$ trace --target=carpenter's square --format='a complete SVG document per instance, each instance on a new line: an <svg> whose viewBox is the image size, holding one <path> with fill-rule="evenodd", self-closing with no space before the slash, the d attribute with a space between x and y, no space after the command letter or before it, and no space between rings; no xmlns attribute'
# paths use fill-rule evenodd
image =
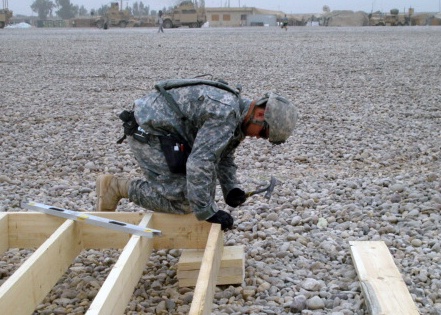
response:
<svg viewBox="0 0 441 315"><path fill-rule="evenodd" d="M30 210L34 210L48 214L64 218L83 222L89 224L106 228L135 235L142 236L149 238L153 238L155 236L161 236L161 231L119 221L109 219L97 216L91 215L87 213L63 209L46 205L39 203L30 201L32 202L22 202L21 205L22 207Z"/></svg>

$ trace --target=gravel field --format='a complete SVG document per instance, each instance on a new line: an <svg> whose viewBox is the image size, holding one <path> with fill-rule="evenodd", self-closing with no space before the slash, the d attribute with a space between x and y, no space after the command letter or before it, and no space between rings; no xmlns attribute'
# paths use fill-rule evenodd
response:
<svg viewBox="0 0 441 315"><path fill-rule="evenodd" d="M283 31L278 28L221 28L165 30L165 34L157 34L155 29L5 29L0 31L1 96L0 211L22 211L20 201L28 199L72 210L93 211L95 204L95 178L105 172L137 178L141 174L126 144L115 145L123 131L117 115L150 90L159 79L192 77L208 73L234 84L242 84L244 97L260 97L265 91L276 91L289 97L299 107L300 119L294 135L284 145L274 146L262 140L247 139L238 150L239 177L245 190L253 190L273 175L281 181L270 201L256 195L236 210L225 205L218 190L219 205L234 215L236 229L225 234L225 245L246 245L246 273L243 285L216 287L213 314L325 314L340 315L365 314L367 310L351 257L349 242L356 240L385 240L421 314L441 314L441 162L441 27L321 28L298 27ZM33 314L84 314L119 255L119 250L88 250L83 252ZM154 251L125 314L188 314L194 289L177 287L176 271L180 250ZM0 285L31 254L31 250L11 249L0 257ZM118 211L141 211L135 204L123 201Z"/></svg>

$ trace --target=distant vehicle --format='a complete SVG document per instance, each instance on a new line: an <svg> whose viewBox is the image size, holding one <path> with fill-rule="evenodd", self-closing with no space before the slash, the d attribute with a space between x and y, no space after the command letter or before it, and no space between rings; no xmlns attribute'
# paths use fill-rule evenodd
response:
<svg viewBox="0 0 441 315"><path fill-rule="evenodd" d="M410 8L408 14L400 14L398 9L391 9L389 14L385 14L378 12L369 15L369 25L376 26L401 26L410 25L412 15L414 11L413 8Z"/></svg>
<svg viewBox="0 0 441 315"><path fill-rule="evenodd" d="M183 26L187 26L191 28L197 28L202 26L206 21L205 8L199 8L194 5L192 1L182 1L179 5L175 6L171 11L166 12L162 15L163 23L163 28L175 28Z"/></svg>
<svg viewBox="0 0 441 315"><path fill-rule="evenodd" d="M6 8L4 8L0 10L0 28L4 28L9 22L10 18L12 18L13 14L14 13Z"/></svg>
<svg viewBox="0 0 441 315"><path fill-rule="evenodd" d="M102 28L106 29L111 26L115 26L125 28L128 24L134 25L138 22L133 19L133 17L128 10L120 10L119 7L118 2L112 2L110 7L104 15L99 17L95 20L95 24L98 28Z"/></svg>

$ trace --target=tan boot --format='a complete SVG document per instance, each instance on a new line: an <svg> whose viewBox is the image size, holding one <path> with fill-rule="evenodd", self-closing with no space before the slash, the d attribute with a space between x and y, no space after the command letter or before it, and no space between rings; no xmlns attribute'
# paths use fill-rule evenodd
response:
<svg viewBox="0 0 441 315"><path fill-rule="evenodd" d="M96 181L96 186L97 204L96 211L115 211L119 202L121 198L128 198L128 193L129 185L130 181L126 179L119 179L111 175L99 175Z"/></svg>

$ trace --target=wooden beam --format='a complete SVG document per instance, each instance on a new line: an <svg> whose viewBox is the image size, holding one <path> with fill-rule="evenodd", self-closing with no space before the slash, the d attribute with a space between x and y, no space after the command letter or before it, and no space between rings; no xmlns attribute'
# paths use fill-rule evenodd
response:
<svg viewBox="0 0 441 315"><path fill-rule="evenodd" d="M10 247L9 246L9 237L8 218L7 213L1 213L0 216L0 255L7 251Z"/></svg>
<svg viewBox="0 0 441 315"><path fill-rule="evenodd" d="M163 236L154 238L154 249L186 249L190 248L195 249L204 249L206 245L211 225L204 221L198 221L193 214L183 215L179 215L160 213L155 213L152 217L152 228L162 230ZM65 219L41 213L33 212L17 212L13 213L8 213L9 219L9 248L34 248L40 246L65 220ZM84 248L94 248L98 249L111 248L123 248L129 240L131 235L94 226L82 223L83 239ZM84 212L90 214L108 218L133 224L139 224L143 214L135 212Z"/></svg>
<svg viewBox="0 0 441 315"><path fill-rule="evenodd" d="M9 238L10 248L35 248L41 246L54 232L66 220L64 219L40 213L30 212L8 212L9 222L8 224L9 228Z"/></svg>
<svg viewBox="0 0 441 315"><path fill-rule="evenodd" d="M97 249L114 248L124 248L132 235L130 234L111 230L83 223L83 234L84 248L93 248ZM139 224L143 217L143 213L135 212L89 212L89 214L132 224Z"/></svg>
<svg viewBox="0 0 441 315"><path fill-rule="evenodd" d="M64 273L75 258L82 250L81 232L80 226L71 220L67 220L11 275L0 288L0 309L3 314L26 315L31 314Z"/></svg>
<svg viewBox="0 0 441 315"><path fill-rule="evenodd" d="M201 267L196 286L194 295L189 314L192 315L210 315L211 313L215 289L223 250L223 234L220 224L212 224L208 238L202 262Z"/></svg>
<svg viewBox="0 0 441 315"><path fill-rule="evenodd" d="M133 293L134 289L140 278L144 269L145 265L151 254L153 247L153 240L147 238L133 235L130 239L100 290L94 300L86 314L89 315L99 315L124 314L125 309L128 304ZM149 226L151 220L152 214L146 214L139 225L145 227Z"/></svg>
<svg viewBox="0 0 441 315"><path fill-rule="evenodd" d="M243 282L245 273L245 261L244 246L224 246L223 253L221 259L219 274L217 278L216 285L236 284L240 284ZM180 287L191 287L196 285L204 253L203 250L187 249L182 251L177 267L177 276Z"/></svg>
<svg viewBox="0 0 441 315"><path fill-rule="evenodd" d="M32 248L39 247L66 219L61 218L42 213L34 212L10 212L6 214L9 218L9 248ZM111 248L123 248L127 243L130 238L130 234L114 231L78 222L82 226L83 240L84 248L94 248L98 249ZM142 218L142 213L112 212L89 212L91 214L107 218L118 221L122 221L133 224L138 224Z"/></svg>
<svg viewBox="0 0 441 315"><path fill-rule="evenodd" d="M350 242L352 259L353 259L361 285L362 291L366 300L367 308L371 315L417 315L419 312L399 272L387 247L383 241L354 241Z"/></svg>
<svg viewBox="0 0 441 315"><path fill-rule="evenodd" d="M162 237L154 237L154 249L201 249L205 248L210 230L211 224L205 221L198 221L194 215L195 214L180 215L161 213L154 213L151 227L162 231Z"/></svg>

